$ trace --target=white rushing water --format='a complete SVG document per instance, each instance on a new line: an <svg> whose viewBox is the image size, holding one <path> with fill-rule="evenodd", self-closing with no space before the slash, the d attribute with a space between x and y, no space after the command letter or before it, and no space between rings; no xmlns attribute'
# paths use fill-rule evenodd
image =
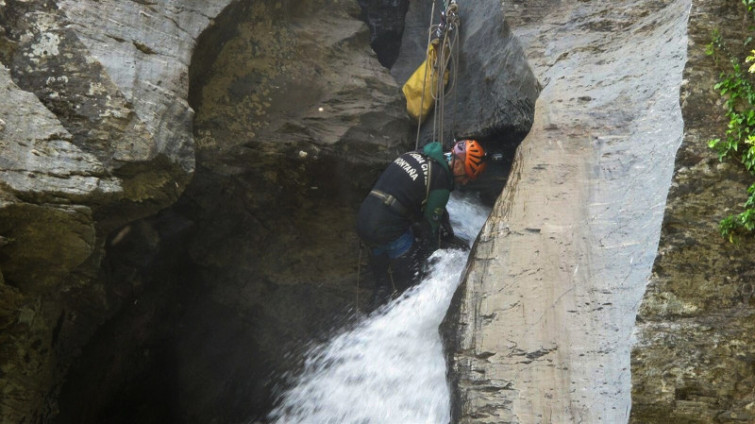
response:
<svg viewBox="0 0 755 424"><path fill-rule="evenodd" d="M450 394L446 379L446 367L438 328L446 312L467 260L467 252L456 250L441 250L433 255L428 276L417 286L366 318L354 328L335 337L326 344L311 350L307 355L305 369L294 386L282 395L279 406L270 413L269 419L276 424L305 423L444 424L450 421ZM456 235L474 241L490 211L471 199L461 199L453 195L448 207Z"/></svg>

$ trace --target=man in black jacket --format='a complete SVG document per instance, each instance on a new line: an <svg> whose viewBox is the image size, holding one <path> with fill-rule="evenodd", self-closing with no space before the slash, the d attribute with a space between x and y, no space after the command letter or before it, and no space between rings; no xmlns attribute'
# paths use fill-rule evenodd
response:
<svg viewBox="0 0 755 424"><path fill-rule="evenodd" d="M485 152L476 140L463 140L456 143L451 152L444 154L440 143L434 142L425 145L421 150L405 153L392 162L381 175L370 193L361 204L357 220L357 233L370 250L370 266L375 279L375 288L369 309L374 309L388 301L393 293L399 293L419 282L421 266L425 259L440 246L441 236L454 237L446 207L449 197L456 184L464 184L478 177L485 168Z"/></svg>

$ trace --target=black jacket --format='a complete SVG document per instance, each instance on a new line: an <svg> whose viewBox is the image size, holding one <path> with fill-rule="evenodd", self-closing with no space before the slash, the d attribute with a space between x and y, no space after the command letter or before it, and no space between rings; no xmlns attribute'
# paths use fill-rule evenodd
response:
<svg viewBox="0 0 755 424"><path fill-rule="evenodd" d="M421 152L408 152L395 159L379 177L370 195L365 198L360 207L357 220L357 232L366 243L373 246L380 246L395 240L403 234L415 223L425 224L429 229L428 237L436 237L441 220L445 214L445 209L450 193L453 189L453 178L447 163L443 157L440 144L436 142L426 145ZM392 204L387 204L386 195L395 199Z"/></svg>

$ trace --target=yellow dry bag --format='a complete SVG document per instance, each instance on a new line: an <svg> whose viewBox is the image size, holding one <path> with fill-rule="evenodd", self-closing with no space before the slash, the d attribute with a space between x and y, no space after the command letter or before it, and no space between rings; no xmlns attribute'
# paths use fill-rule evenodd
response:
<svg viewBox="0 0 755 424"><path fill-rule="evenodd" d="M420 124L425 120L434 106L435 100L438 90L438 82L440 71L438 61L437 48L440 40L434 39L428 49L426 60L418 67L404 85L402 89L406 99L407 107L407 111L411 117L417 120ZM443 71L443 87L448 83L448 73ZM444 42L444 46L448 57L448 49Z"/></svg>

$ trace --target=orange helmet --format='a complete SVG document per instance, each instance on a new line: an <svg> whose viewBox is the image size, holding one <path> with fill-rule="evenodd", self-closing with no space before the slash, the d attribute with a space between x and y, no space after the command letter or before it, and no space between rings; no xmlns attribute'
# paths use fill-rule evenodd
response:
<svg viewBox="0 0 755 424"><path fill-rule="evenodd" d="M477 178L486 168L486 153L480 144L475 140L462 140L457 142L456 142L452 150L454 154L463 159L465 172L468 177L473 180Z"/></svg>

